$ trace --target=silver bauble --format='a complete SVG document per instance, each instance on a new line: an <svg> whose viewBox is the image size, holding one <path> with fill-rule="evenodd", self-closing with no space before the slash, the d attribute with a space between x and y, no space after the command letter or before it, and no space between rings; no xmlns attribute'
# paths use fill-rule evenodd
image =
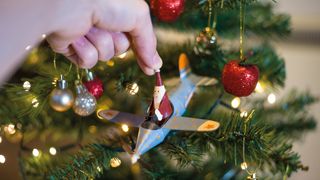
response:
<svg viewBox="0 0 320 180"><path fill-rule="evenodd" d="M93 113L96 109L97 102L96 101L95 97L87 91L83 84L79 83L77 83L76 86L76 94L77 94L73 105L73 109L75 113L81 116L87 116Z"/></svg>
<svg viewBox="0 0 320 180"><path fill-rule="evenodd" d="M67 89L67 83L63 78L61 75L61 79L57 81L57 88L54 89L50 94L49 99L49 103L52 108L57 111L62 112L66 111L70 108L72 107L74 99L73 94L71 90Z"/></svg>

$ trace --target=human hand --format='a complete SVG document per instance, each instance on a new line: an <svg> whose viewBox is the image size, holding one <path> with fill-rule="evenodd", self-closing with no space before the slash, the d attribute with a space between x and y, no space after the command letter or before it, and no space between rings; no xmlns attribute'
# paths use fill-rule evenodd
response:
<svg viewBox="0 0 320 180"><path fill-rule="evenodd" d="M108 60L114 56L125 52L131 46L137 57L139 66L145 74L150 75L154 74L154 71L162 66L162 61L156 50L156 38L153 29L148 6L143 0L97 0L93 1L89 0L71 0L67 1L63 0L61 7L57 12L58 23L55 24L54 30L47 38L47 40L54 51L64 55L73 62L84 68L91 68L97 63L98 59L104 61Z"/></svg>

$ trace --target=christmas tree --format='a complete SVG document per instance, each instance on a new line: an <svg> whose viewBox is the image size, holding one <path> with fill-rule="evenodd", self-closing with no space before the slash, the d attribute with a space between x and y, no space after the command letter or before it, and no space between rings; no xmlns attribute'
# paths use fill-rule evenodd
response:
<svg viewBox="0 0 320 180"><path fill-rule="evenodd" d="M280 100L276 99L275 92L285 86L286 73L284 60L278 55L270 42L274 39L284 38L290 34L290 17L284 14L274 12L275 3L249 0L201 0L195 1L173 0L151 0L149 3L153 20L158 36L158 51L164 62L161 71L163 82L169 92L174 90L180 83L178 59L189 59L192 73L215 82L198 86L183 116L204 119L211 119L219 122L219 128L211 132L170 131L164 141L141 156L137 163L132 163L129 155L137 146L138 128L130 127L130 124L115 124L102 117L101 112L111 109L145 116L150 102L155 84L155 77L146 76L139 68L131 50L106 62L100 62L91 70L80 69L61 55L53 53L48 44L44 41L36 48L32 49L25 62L13 77L1 90L0 99L1 135L11 142L19 144L19 165L21 177L25 179L145 179L255 179L260 178L285 179L294 172L308 170L308 166L300 162L300 156L292 150L292 144L307 132L315 129L316 121L308 112L308 107L317 101L316 97L307 92L292 91ZM0 161L5 163L5 157L1 154Z"/></svg>

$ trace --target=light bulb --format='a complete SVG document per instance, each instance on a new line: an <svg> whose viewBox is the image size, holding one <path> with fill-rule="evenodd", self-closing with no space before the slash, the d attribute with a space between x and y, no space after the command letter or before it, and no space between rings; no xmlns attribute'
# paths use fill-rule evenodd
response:
<svg viewBox="0 0 320 180"><path fill-rule="evenodd" d="M240 105L241 101L239 97L235 97L231 102L231 106L234 108L238 108Z"/></svg>
<svg viewBox="0 0 320 180"><path fill-rule="evenodd" d="M6 159L4 155L0 155L0 163L3 163L1 164L5 163Z"/></svg>
<svg viewBox="0 0 320 180"><path fill-rule="evenodd" d="M32 150L32 154L34 157L38 157L40 154L39 150L35 148Z"/></svg>
<svg viewBox="0 0 320 180"><path fill-rule="evenodd" d="M31 83L29 81L25 81L23 84L23 87L25 91L29 91L31 87Z"/></svg>
<svg viewBox="0 0 320 180"><path fill-rule="evenodd" d="M243 111L240 113L240 117L243 117L241 118L246 117L248 116L248 112L247 111Z"/></svg>
<svg viewBox="0 0 320 180"><path fill-rule="evenodd" d="M52 147L50 147L49 152L51 155L56 155L57 151L56 148Z"/></svg>
<svg viewBox="0 0 320 180"><path fill-rule="evenodd" d="M275 94L272 93L268 95L267 99L270 104L274 104L276 102L276 98Z"/></svg>
<svg viewBox="0 0 320 180"><path fill-rule="evenodd" d="M129 130L129 129L128 125L124 124L121 126L121 127L124 132L128 132Z"/></svg>
<svg viewBox="0 0 320 180"><path fill-rule="evenodd" d="M39 106L39 102L38 102L37 98L33 98L31 102L33 107L36 108Z"/></svg>
<svg viewBox="0 0 320 180"><path fill-rule="evenodd" d="M240 165L242 170L246 170L248 167L247 163L246 162L242 162L241 165Z"/></svg>
<svg viewBox="0 0 320 180"><path fill-rule="evenodd" d="M121 165L121 160L119 158L115 157L111 159L110 162L110 166L114 168L115 168Z"/></svg>

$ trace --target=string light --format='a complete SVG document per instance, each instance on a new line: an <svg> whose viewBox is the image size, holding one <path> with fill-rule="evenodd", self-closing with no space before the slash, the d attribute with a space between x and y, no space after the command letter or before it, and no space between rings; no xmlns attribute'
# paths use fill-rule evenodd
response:
<svg viewBox="0 0 320 180"><path fill-rule="evenodd" d="M4 155L0 155L0 163L3 164L5 163L6 159Z"/></svg>
<svg viewBox="0 0 320 180"><path fill-rule="evenodd" d="M52 147L50 147L49 152L51 155L56 155L57 151L56 148Z"/></svg>
<svg viewBox="0 0 320 180"><path fill-rule="evenodd" d="M44 39L45 39L47 35L46 34L42 34L41 38L42 37Z"/></svg>
<svg viewBox="0 0 320 180"><path fill-rule="evenodd" d="M23 84L23 88L25 91L29 91L31 87L31 83L29 81L25 81Z"/></svg>
<svg viewBox="0 0 320 180"><path fill-rule="evenodd" d="M95 125L91 125L88 127L88 131L92 134L95 134L97 131L97 127Z"/></svg>
<svg viewBox="0 0 320 180"><path fill-rule="evenodd" d="M39 150L35 148L32 150L32 154L34 157L38 157L40 154Z"/></svg>
<svg viewBox="0 0 320 180"><path fill-rule="evenodd" d="M129 129L128 125L124 124L121 126L121 127L124 132L128 132L129 130Z"/></svg>
<svg viewBox="0 0 320 180"><path fill-rule="evenodd" d="M33 98L31 104L32 102L33 107L36 108L39 106L39 102L38 102L37 98Z"/></svg>
<svg viewBox="0 0 320 180"><path fill-rule="evenodd" d="M231 106L234 108L238 108L240 105L241 101L239 97L235 97L231 102Z"/></svg>
<svg viewBox="0 0 320 180"><path fill-rule="evenodd" d="M114 62L113 60L110 60L106 62L107 65L111 67L113 67L115 63Z"/></svg>
<svg viewBox="0 0 320 180"><path fill-rule="evenodd" d="M247 111L243 111L240 113L240 117L243 118L248 116L248 112Z"/></svg>
<svg viewBox="0 0 320 180"><path fill-rule="evenodd" d="M258 82L255 88L255 91L259 93L263 93L264 91L263 87L261 86L260 82Z"/></svg>
<svg viewBox="0 0 320 180"><path fill-rule="evenodd" d="M101 167L98 166L97 168L98 172L101 172L102 171Z"/></svg>
<svg viewBox="0 0 320 180"><path fill-rule="evenodd" d="M0 143L2 143L2 137L0 135Z"/></svg>
<svg viewBox="0 0 320 180"><path fill-rule="evenodd" d="M25 50L30 50L32 46L31 45L27 45L29 46L26 46Z"/></svg>
<svg viewBox="0 0 320 180"><path fill-rule="evenodd" d="M121 165L121 160L119 158L115 157L111 159L110 162L110 166L114 168L115 168Z"/></svg>
<svg viewBox="0 0 320 180"><path fill-rule="evenodd" d="M12 135L13 134L16 132L15 127L15 125L13 124L8 124L8 125L4 127L4 130L8 133Z"/></svg>
<svg viewBox="0 0 320 180"><path fill-rule="evenodd" d="M276 98L275 94L272 93L268 95L267 99L270 104L274 104L276 102Z"/></svg>
<svg viewBox="0 0 320 180"><path fill-rule="evenodd" d="M137 83L135 82L131 83L128 83L126 86L126 91L131 95L136 95L139 91L139 87Z"/></svg>
<svg viewBox="0 0 320 180"><path fill-rule="evenodd" d="M242 170L246 170L248 167L247 163L246 162L242 162L241 165L240 165Z"/></svg>
<svg viewBox="0 0 320 180"><path fill-rule="evenodd" d="M127 53L128 52L125 52L117 56L120 58L123 59L126 57Z"/></svg>

